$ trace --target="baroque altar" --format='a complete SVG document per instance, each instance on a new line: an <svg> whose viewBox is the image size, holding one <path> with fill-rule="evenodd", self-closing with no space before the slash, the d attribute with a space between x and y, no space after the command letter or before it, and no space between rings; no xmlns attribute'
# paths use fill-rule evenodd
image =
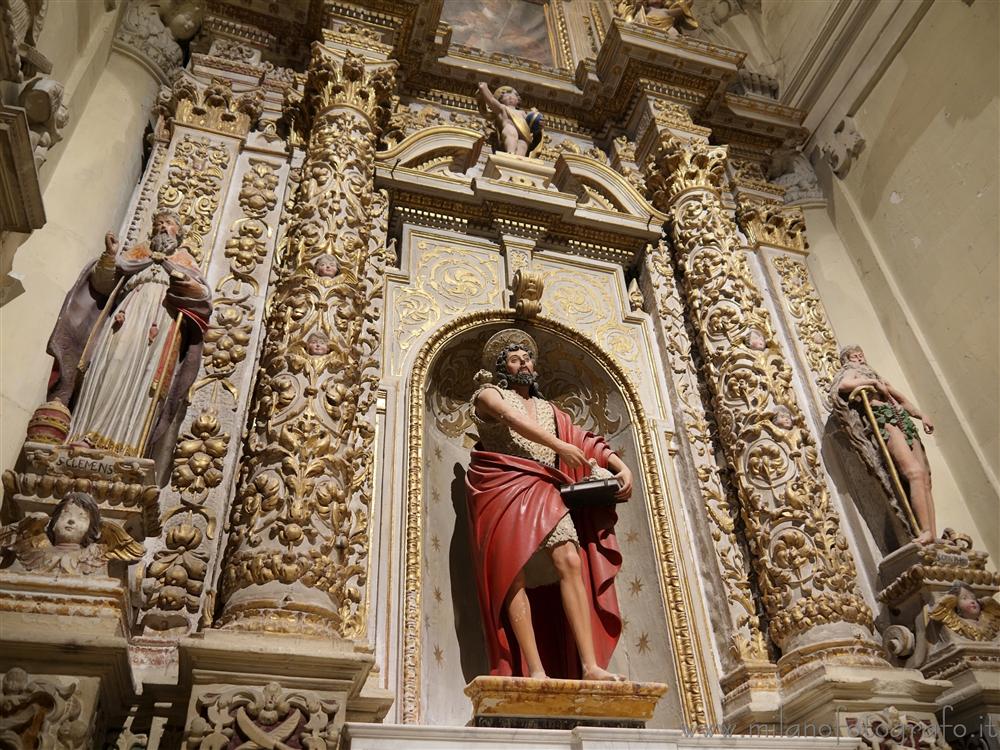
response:
<svg viewBox="0 0 1000 750"><path fill-rule="evenodd" d="M859 459L831 422L844 358L811 270L805 208L823 197L802 147L806 112L781 103L739 50L713 40L690 0L483 2L478 17L462 2L314 0L300 16L229 4L129 2L117 46L146 57L158 85L143 172L123 213L68 293L48 346L56 365L4 483L0 608L5 616L2 733L71 749L104 740L120 748L315 747L498 747L511 736L528 747L709 747L715 732L737 747L994 747L1000 710L1000 578L968 535L906 513L928 473L908 473L886 443L904 419L886 384L867 429L875 447ZM538 387L559 418L606 442L613 473L631 478L631 497L615 507L612 646L600 669L538 677L498 668L479 611L469 491L470 451L481 451L486 428L476 408L482 352L494 335L513 328L537 345ZM505 13L494 39L479 27Z"/></svg>

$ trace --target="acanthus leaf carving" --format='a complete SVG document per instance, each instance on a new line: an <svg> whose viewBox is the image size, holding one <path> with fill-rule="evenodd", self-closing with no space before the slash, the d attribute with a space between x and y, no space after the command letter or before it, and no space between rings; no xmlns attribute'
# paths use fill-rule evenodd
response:
<svg viewBox="0 0 1000 750"><path fill-rule="evenodd" d="M338 720L339 701L308 690L285 690L278 682L269 682L261 688L239 687L216 693L208 691L197 699L197 713L186 730L187 747L205 750L230 746L236 742L240 747L281 748L301 747L317 750L332 750L337 747L340 728Z"/></svg>

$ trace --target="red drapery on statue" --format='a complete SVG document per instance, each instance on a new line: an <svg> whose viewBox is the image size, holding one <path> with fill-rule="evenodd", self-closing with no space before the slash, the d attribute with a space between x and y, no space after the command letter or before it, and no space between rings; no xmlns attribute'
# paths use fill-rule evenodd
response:
<svg viewBox="0 0 1000 750"><path fill-rule="evenodd" d="M508 623L504 603L514 578L567 511L559 493L559 485L581 480L589 474L589 466L575 470L551 468L532 460L494 452L474 450L466 479L472 549L477 579L479 600L492 676L526 676L529 671ZM618 516L613 506L572 513L581 545L582 572L589 602L597 663L606 669L621 632L621 619L614 583L622 559L613 528ZM536 639L543 665L549 677L580 678L582 673L576 646L562 607L558 583L527 589ZM602 438L572 425L569 416L553 405L558 437L576 446L605 469L612 450Z"/></svg>

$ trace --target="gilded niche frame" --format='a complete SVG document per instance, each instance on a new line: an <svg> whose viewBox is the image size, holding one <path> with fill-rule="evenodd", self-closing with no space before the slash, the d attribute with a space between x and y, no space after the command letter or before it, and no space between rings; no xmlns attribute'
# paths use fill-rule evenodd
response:
<svg viewBox="0 0 1000 750"><path fill-rule="evenodd" d="M692 637L692 598L683 580L680 562L676 555L676 525L667 504L667 490L657 469L661 456L635 386L609 353L582 333L567 325L543 316L532 318L531 325L587 350L623 396L634 431L638 457L647 492L646 502L659 570L658 581L666 615L685 725L695 730L714 725L715 716L710 687L706 683L705 655L698 639ZM406 393L407 434L404 525L405 553L402 646L402 722L416 725L420 720L421 645L423 524L423 452L426 380L438 355L454 337L491 325L516 325L514 311L486 311L468 313L441 326L422 344L415 357Z"/></svg>

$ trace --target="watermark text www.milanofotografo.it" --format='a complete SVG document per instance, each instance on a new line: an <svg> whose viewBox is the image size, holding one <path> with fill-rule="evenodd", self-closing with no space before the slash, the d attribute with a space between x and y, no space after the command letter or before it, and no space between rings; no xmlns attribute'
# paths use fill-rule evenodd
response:
<svg viewBox="0 0 1000 750"><path fill-rule="evenodd" d="M686 726L683 731L685 736L776 738L834 738L853 742L856 738L865 737L872 739L898 739L900 735L908 737L918 733L926 741L940 733L955 740L973 736L994 739L1000 738L1000 727L988 722L971 728L963 724L952 723L947 720L952 707L946 706L938 723L923 719L912 720L904 724L888 722L877 713L848 715L843 709L836 709L836 720L832 723L812 723L808 722L785 724L780 712L773 723L753 723L737 732L732 725L723 724L697 728Z"/></svg>

